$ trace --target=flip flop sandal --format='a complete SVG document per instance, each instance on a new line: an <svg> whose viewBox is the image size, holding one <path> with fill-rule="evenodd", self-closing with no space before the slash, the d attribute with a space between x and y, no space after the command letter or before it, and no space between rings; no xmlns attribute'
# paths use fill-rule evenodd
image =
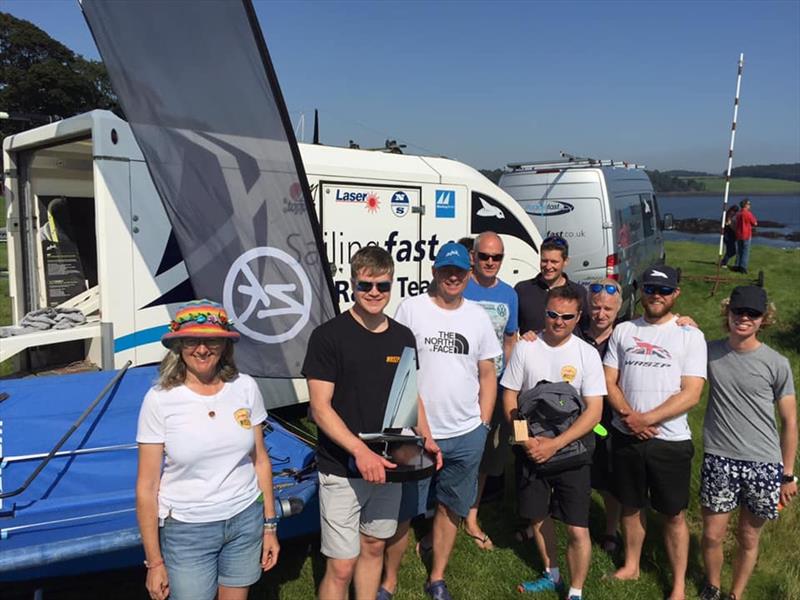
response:
<svg viewBox="0 0 800 600"><path fill-rule="evenodd" d="M453 600L449 592L444 580L440 580L433 582L427 582L424 586L424 591L434 600Z"/></svg>
<svg viewBox="0 0 800 600"><path fill-rule="evenodd" d="M465 529L464 531L466 535L474 540L476 545L482 550L489 551L493 550L494 548L493 542L485 532L481 535L475 535L470 533Z"/></svg>

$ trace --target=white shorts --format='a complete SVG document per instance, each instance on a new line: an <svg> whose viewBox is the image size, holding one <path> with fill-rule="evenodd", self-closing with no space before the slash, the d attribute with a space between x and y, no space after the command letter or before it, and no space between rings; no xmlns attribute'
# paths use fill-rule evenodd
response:
<svg viewBox="0 0 800 600"><path fill-rule="evenodd" d="M398 515L402 493L402 485L397 483L373 484L357 478L347 478L335 475L319 473L319 496L321 531L321 553L327 557L338 559L350 559L358 557L360 553L360 534L380 539L389 539L396 532Z"/></svg>

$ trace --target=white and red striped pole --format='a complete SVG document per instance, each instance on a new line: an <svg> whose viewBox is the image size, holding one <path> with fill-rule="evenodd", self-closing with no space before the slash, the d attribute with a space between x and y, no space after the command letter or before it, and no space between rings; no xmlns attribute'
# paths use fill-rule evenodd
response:
<svg viewBox="0 0 800 600"><path fill-rule="evenodd" d="M723 255L724 237L724 231L729 193L736 128L738 114L740 91L741 81L743 69L744 54L740 53L738 64L738 68L736 90L730 143L728 157L728 163L725 184L721 223L718 265L721 264Z"/></svg>

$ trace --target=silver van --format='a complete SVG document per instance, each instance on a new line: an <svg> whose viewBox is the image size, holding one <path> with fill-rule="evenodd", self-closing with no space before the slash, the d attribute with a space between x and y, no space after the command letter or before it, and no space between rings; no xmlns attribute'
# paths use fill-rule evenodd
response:
<svg viewBox="0 0 800 600"><path fill-rule="evenodd" d="M510 164L499 180L500 187L514 197L531 217L542 236L561 235L570 244L570 261L566 271L571 279L586 284L595 279L610 277L620 282L623 290L623 305L620 315L627 318L633 315L636 301L637 279L648 265L664 262L665 258L661 219L652 185L642 166L618 161L570 158L566 160Z"/></svg>

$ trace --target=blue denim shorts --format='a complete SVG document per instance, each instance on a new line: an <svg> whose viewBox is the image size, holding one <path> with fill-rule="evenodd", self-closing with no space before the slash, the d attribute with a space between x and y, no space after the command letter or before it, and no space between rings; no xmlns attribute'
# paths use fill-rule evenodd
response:
<svg viewBox="0 0 800 600"><path fill-rule="evenodd" d="M444 505L461 517L466 517L477 496L477 484L479 467L483 453L488 431L482 424L473 430L457 437L435 440L442 452L443 466L433 477L416 482L403 483L403 494L398 522L406 521L425 512L430 500Z"/></svg>
<svg viewBox="0 0 800 600"><path fill-rule="evenodd" d="M257 501L236 515L226 520L203 523L186 523L167 516L159 532L161 548L167 571L170 590L170 600L214 600L219 585L230 587L247 587L259 581L262 572L261 557L263 538L263 504Z"/></svg>

